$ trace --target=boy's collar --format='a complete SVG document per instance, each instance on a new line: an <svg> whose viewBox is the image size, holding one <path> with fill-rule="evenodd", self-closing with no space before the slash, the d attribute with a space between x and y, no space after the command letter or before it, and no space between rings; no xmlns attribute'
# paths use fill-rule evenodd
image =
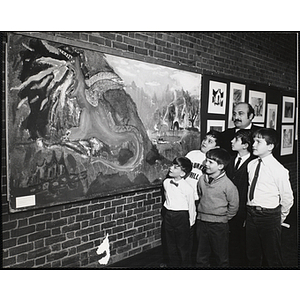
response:
<svg viewBox="0 0 300 300"><path fill-rule="evenodd" d="M170 177L170 179L176 182L177 183L178 183L183 180L185 179L182 177L179 179L173 178L175 177Z"/></svg>
<svg viewBox="0 0 300 300"><path fill-rule="evenodd" d="M221 172L217 177L213 178L214 179L211 181L214 181L222 177L226 174L225 170L222 170ZM208 183L209 182L209 178L211 178L213 177L209 177L206 173L206 178Z"/></svg>
<svg viewBox="0 0 300 300"><path fill-rule="evenodd" d="M262 158L261 157L257 157L258 160L259 158L263 161L265 161L271 158L272 156L273 158L273 154L271 153L267 155Z"/></svg>
<svg viewBox="0 0 300 300"><path fill-rule="evenodd" d="M247 153L246 154L242 156L238 153L236 157L236 158L240 158L239 157L243 159L245 159L249 157L250 157L251 153L249 152Z"/></svg>
<svg viewBox="0 0 300 300"><path fill-rule="evenodd" d="M249 129L249 131L252 127L252 122L246 127L242 129ZM237 132L241 129L243 128L235 128L235 132Z"/></svg>

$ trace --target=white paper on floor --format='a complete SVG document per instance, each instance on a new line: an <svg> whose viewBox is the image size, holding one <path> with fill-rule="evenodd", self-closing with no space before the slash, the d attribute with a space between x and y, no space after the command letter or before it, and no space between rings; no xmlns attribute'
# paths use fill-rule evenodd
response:
<svg viewBox="0 0 300 300"><path fill-rule="evenodd" d="M98 259L99 264L104 264L105 266L108 262L110 258L109 240L108 236L110 235L106 234L106 236L102 243L99 246L96 253L99 255L104 254L105 251L106 253L106 255L99 260Z"/></svg>

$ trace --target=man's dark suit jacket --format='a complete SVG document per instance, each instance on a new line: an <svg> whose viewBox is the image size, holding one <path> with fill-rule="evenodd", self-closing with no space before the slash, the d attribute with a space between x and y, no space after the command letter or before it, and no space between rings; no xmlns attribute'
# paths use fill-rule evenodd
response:
<svg viewBox="0 0 300 300"><path fill-rule="evenodd" d="M232 150L231 145L231 141L234 137L236 130L236 128L229 128L221 133L221 147L225 149L229 152L230 155L234 155L237 153L233 151ZM256 131L258 129L262 127L257 126L252 124L251 129L252 133Z"/></svg>
<svg viewBox="0 0 300 300"><path fill-rule="evenodd" d="M246 205L247 201L248 183L248 177L247 166L249 162L255 158L254 154L249 157L235 172L234 168L236 155L232 156L230 162L226 168L226 173L229 178L236 186L238 190L239 196L239 209L237 215L233 218L239 219L242 221L244 221L246 217Z"/></svg>

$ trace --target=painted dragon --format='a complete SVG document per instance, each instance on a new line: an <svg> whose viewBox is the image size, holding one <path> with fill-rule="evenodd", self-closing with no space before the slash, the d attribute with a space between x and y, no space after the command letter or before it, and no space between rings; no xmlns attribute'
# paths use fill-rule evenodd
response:
<svg viewBox="0 0 300 300"><path fill-rule="evenodd" d="M84 54L68 47L62 48L57 48L44 41L39 41L28 45L22 44L26 49L21 55L23 63L23 68L20 78L21 84L11 89L19 91L20 100L17 106L19 110L27 100L30 108L30 113L22 125L24 129L28 130L32 140L42 140L45 146L60 145L74 151L84 157L88 157L94 162L99 162L117 171L131 171L138 167L143 159L143 136L137 128L141 124L136 124L131 118L127 104L128 96L124 90L121 78L107 65L101 70L96 70L92 76L88 76L88 71L84 63Z"/></svg>

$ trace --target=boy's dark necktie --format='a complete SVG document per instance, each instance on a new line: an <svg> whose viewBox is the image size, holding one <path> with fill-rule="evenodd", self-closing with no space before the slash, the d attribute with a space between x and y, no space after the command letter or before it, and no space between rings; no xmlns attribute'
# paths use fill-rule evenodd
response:
<svg viewBox="0 0 300 300"><path fill-rule="evenodd" d="M236 171L238 168L241 162L242 158L240 157L239 157L237 162L234 167L234 171Z"/></svg>
<svg viewBox="0 0 300 300"><path fill-rule="evenodd" d="M260 157L258 160L258 162L255 172L250 188L249 197L250 201L252 200L254 195L254 191L257 181L259 173L260 167L262 161Z"/></svg>

